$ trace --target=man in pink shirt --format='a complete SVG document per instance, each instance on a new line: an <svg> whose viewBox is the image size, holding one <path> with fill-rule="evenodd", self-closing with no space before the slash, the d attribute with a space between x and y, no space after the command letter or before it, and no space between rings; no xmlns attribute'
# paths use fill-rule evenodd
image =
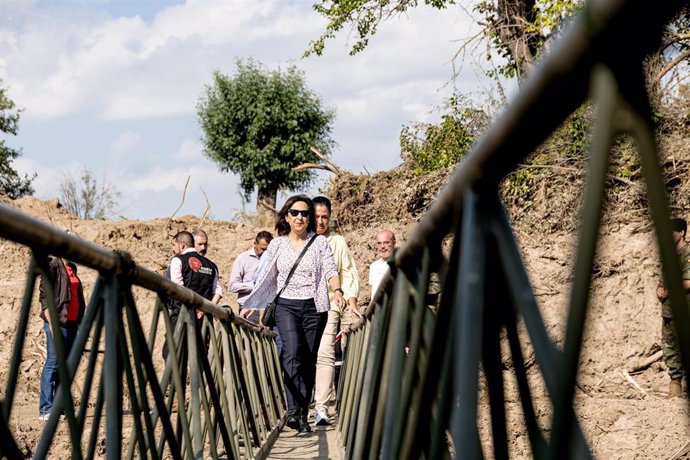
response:
<svg viewBox="0 0 690 460"><path fill-rule="evenodd" d="M254 280L261 257L264 252L273 238L273 235L267 231L262 231L257 234L252 246L250 249L238 255L233 265L230 279L228 283L228 287L229 291L236 293L239 306L241 311L245 299L252 291L254 287ZM263 313L263 310L245 310L240 312L245 317L258 324L260 319L259 312Z"/></svg>

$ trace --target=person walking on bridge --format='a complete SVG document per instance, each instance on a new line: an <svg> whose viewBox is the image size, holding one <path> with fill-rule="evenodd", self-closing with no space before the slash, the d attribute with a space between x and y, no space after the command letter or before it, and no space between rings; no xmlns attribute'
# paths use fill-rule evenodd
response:
<svg viewBox="0 0 690 460"><path fill-rule="evenodd" d="M196 251L194 236L189 231L180 231L173 237L173 250L174 256L171 260L169 270L171 281L192 290L211 302L217 304L223 296L223 292L220 286L217 265ZM168 300L167 306L173 329L175 331L181 307L181 303L175 300ZM162 351L164 359L168 356L168 345L166 341ZM203 313L199 310L196 315L197 319L203 318Z"/></svg>
<svg viewBox="0 0 690 460"><path fill-rule="evenodd" d="M248 250L238 255L232 267L230 279L228 282L228 287L229 291L237 294L237 300L240 310L240 315L258 324L261 318L258 310L243 310L244 301L254 288L254 280L263 254L274 237L269 231L261 231L256 236L251 248Z"/></svg>
<svg viewBox="0 0 690 460"><path fill-rule="evenodd" d="M328 198L320 196L313 199L316 216L316 234L326 237L333 254L339 277L341 288L347 304L342 310L332 301L328 315L328 320L319 347L316 368L315 395L315 425L330 425L331 421L328 415L328 403L332 394L335 373L336 337L339 329L345 329L357 318L361 318L361 314L358 308L357 299L359 292L359 278L354 259L343 236L331 232L330 225L332 206ZM330 299L334 300L335 293L329 290Z"/></svg>
<svg viewBox="0 0 690 460"><path fill-rule="evenodd" d="M334 300L340 309L345 304L338 274L331 249L325 236L316 235L313 203L306 195L297 195L289 198L279 212L275 228L279 236L272 240L262 258L266 259L265 266L258 278L253 291L245 300L244 309L262 309L275 300L275 322L281 334L283 345L281 356L288 406L287 426L299 430L300 434L312 431L308 422L308 409L314 385L317 351L326 324L329 307L328 285L335 294Z"/></svg>
<svg viewBox="0 0 690 460"><path fill-rule="evenodd" d="M388 260L391 256L396 245L396 238L394 233L389 229L383 229L376 234L376 242L378 258L370 265L369 274L369 284L371 287L371 294L372 300L376 292L379 285L384 276L389 269L388 264Z"/></svg>

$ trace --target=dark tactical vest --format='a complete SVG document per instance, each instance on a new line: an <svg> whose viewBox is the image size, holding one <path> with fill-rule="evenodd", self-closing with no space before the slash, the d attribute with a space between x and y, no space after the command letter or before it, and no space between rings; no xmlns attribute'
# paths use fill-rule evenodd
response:
<svg viewBox="0 0 690 460"><path fill-rule="evenodd" d="M194 291L206 299L211 300L214 294L213 289L213 281L218 272L217 266L212 262L197 252L188 252L190 253L181 254L177 256L181 261L181 270L184 286Z"/></svg>

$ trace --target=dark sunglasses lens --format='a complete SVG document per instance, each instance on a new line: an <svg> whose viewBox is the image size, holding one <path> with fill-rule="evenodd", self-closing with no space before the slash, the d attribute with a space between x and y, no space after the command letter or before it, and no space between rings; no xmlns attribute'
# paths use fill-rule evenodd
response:
<svg viewBox="0 0 690 460"><path fill-rule="evenodd" d="M289 209L289 213L292 217L296 217L301 214L304 217L309 217L310 213L308 210L295 210L291 209L290 211Z"/></svg>

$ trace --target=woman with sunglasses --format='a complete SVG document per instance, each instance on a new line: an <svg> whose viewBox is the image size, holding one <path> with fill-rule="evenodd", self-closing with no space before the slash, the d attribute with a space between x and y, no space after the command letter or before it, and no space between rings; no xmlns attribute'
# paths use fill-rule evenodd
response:
<svg viewBox="0 0 690 460"><path fill-rule="evenodd" d="M314 385L318 347L327 321L327 313L329 309L328 284L335 293L335 302L342 309L345 303L336 267L330 247L325 237L316 235L313 203L306 195L295 195L287 200L278 214L275 228L279 236L272 240L262 257L267 260L251 294L246 298L243 309L262 309L280 293L275 310L275 321L283 342L281 357L288 405L287 426L306 434L311 431L308 421L308 409ZM300 255L312 238L315 238L303 255L286 285L285 281Z"/></svg>

